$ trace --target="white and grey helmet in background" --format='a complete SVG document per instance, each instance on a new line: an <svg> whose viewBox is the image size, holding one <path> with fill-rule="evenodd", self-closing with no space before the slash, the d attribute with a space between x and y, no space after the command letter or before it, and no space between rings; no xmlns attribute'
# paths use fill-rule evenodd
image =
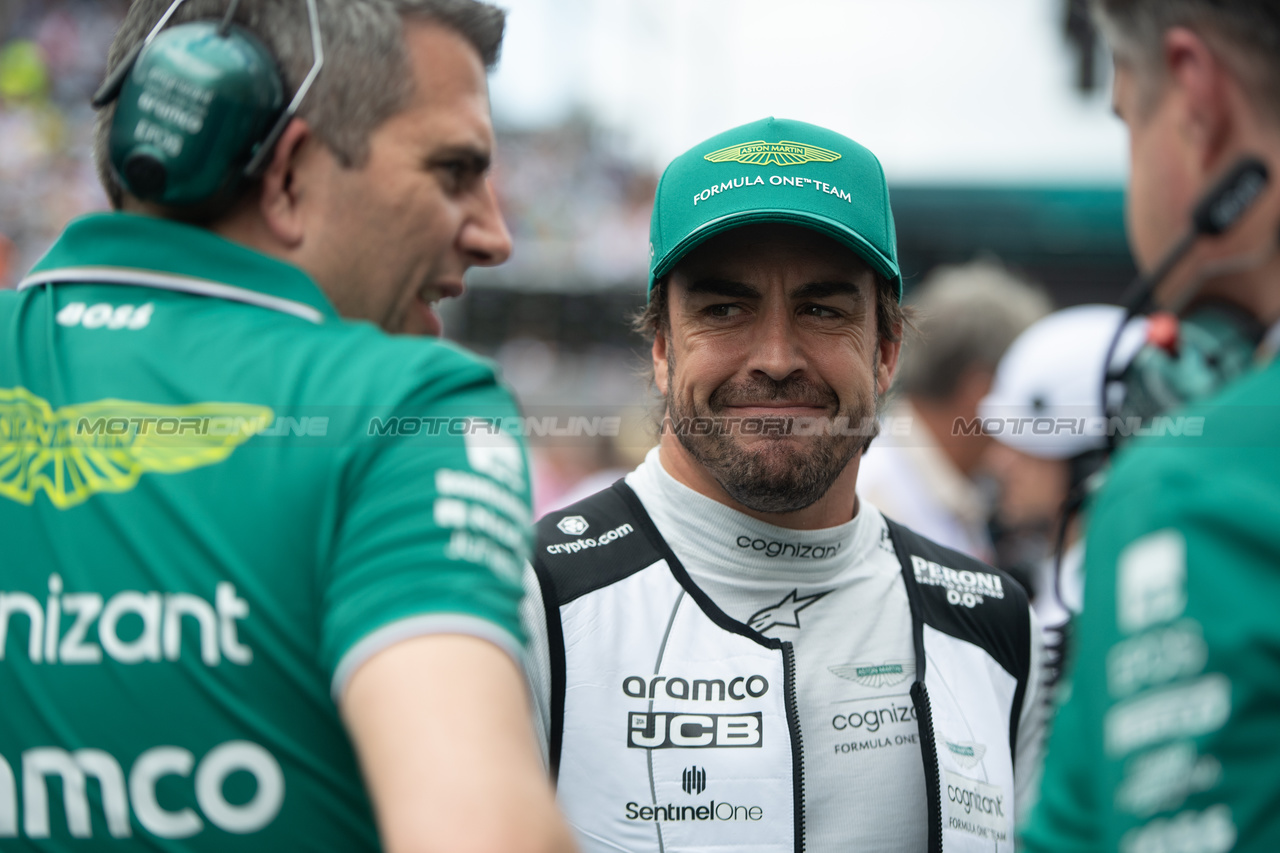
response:
<svg viewBox="0 0 1280 853"><path fill-rule="evenodd" d="M1007 449L1002 453L992 449L989 466L1001 492L992 526L998 561L1008 570L1019 572L1031 587L1042 623L1052 633L1064 626L1071 612L1079 611L1082 589L1078 568L1084 554L1079 544L1066 541L1071 518L1081 505L1106 459L1109 422L1101 407L1105 357L1126 314L1122 307L1107 305L1082 305L1055 312L1028 327L1007 349L997 367L990 392L977 406L984 431ZM1121 335L1111 367L1122 371L1146 339L1146 319L1134 318ZM1060 652L1061 638L1050 644Z"/></svg>
<svg viewBox="0 0 1280 853"><path fill-rule="evenodd" d="M1031 325L1018 336L1001 358L990 391L977 408L985 432L1010 447L1037 458L1065 460L1106 447L1107 419L1101 407L1101 391L1107 349L1126 313L1118 306L1096 304L1076 306L1055 312ZM1145 342L1147 321L1141 317L1132 319L1122 335L1112 360L1112 369L1123 369Z"/></svg>

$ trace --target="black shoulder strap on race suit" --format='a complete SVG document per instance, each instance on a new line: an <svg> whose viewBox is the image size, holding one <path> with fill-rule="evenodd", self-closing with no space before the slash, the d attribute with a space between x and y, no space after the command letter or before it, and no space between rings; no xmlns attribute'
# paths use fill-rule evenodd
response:
<svg viewBox="0 0 1280 853"><path fill-rule="evenodd" d="M1022 586L1005 572L931 541L889 519L885 518L900 562L913 616L918 680L924 681L923 624L983 648L1008 672L1015 677L1017 684L1012 706L1009 737L1011 754L1016 755L1017 729L1030 669L1030 632L1029 601ZM982 576L999 578L1000 598L989 594L976 602L935 581L938 570L944 567L957 573L969 572Z"/></svg>
<svg viewBox="0 0 1280 853"><path fill-rule="evenodd" d="M612 486L568 507L549 513L535 525L536 540L532 565L539 582L545 613L551 670L549 761L552 778L557 779L562 746L565 699L566 655L560 612L561 607L585 595L627 578L658 561L663 556L648 535L628 535L635 531L646 531L650 520L638 518L632 502L625 499L630 490L621 479ZM601 540L606 544L618 541L622 535L627 539L617 547L600 548Z"/></svg>
<svg viewBox="0 0 1280 853"><path fill-rule="evenodd" d="M885 520L900 564L912 615L916 670L911 694L918 718L928 797L928 853L943 853L942 805L939 767L931 704L925 682L926 666L923 630L924 624L987 650L1017 681L1011 710L1009 740L1011 756L1015 756L1018 724L1030 666L1030 624L1026 594L1010 576L971 558L941 546L887 518ZM953 572L980 573L993 584L999 577L1001 597L966 598L936 581L943 568Z"/></svg>

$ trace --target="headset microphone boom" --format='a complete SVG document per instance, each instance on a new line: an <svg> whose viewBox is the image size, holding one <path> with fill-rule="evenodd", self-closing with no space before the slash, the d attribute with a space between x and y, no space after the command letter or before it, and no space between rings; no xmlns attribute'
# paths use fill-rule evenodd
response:
<svg viewBox="0 0 1280 853"><path fill-rule="evenodd" d="M1145 423L1171 408L1209 396L1248 368L1263 331L1258 323L1236 308L1223 304L1206 305L1180 321L1174 312L1155 313L1149 326L1148 343L1129 363L1118 366L1112 362L1123 331L1133 317L1151 311L1153 293L1202 237L1223 235L1237 224L1270 184L1267 166L1256 157L1245 157L1234 164L1203 196L1192 212L1190 229L1149 274L1139 276L1124 297L1125 316L1110 343L1104 363L1101 407L1107 418L1108 453L1115 450L1116 431L1111 428L1111 417L1138 417ZM1181 305L1188 304L1203 282L1203 278L1178 300Z"/></svg>

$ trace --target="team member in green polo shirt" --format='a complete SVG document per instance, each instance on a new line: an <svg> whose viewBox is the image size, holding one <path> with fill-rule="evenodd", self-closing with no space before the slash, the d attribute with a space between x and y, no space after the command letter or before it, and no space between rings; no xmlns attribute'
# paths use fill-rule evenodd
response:
<svg viewBox="0 0 1280 853"><path fill-rule="evenodd" d="M1201 240L1154 295L1166 311L1190 303L1175 338L1167 315L1151 325L1166 352L1148 348L1134 367L1151 381L1126 383L1133 389L1193 387L1170 379L1190 376L1209 332L1233 311L1235 333L1214 332L1223 353L1238 345L1256 363L1215 395L1170 414L1165 434L1135 439L1119 453L1100 497L1088 510L1084 608L1076 629L1065 702L1055 720L1044 770L1041 800L1023 839L1025 851L1226 853L1270 853L1280 848L1280 622L1275 618L1280 597L1280 365L1273 359L1280 334L1280 188L1280 10L1274 0L1101 0L1096 5L1115 52L1114 108L1129 129L1132 155L1127 217L1132 246L1140 267L1151 271L1189 227L1197 198L1243 157L1259 158L1271 170L1270 186L1248 203L1264 182L1238 183L1236 193L1214 211L1240 220L1225 236ZM1216 357L1198 364L1226 369L1226 360Z"/></svg>
<svg viewBox="0 0 1280 853"><path fill-rule="evenodd" d="M466 268L503 262L511 247L486 172L493 144L484 77L501 43L503 13L469 0L196 0L135 0L113 46L99 134L99 164L117 212L76 220L16 291L0 294L0 850L553 850L566 844L535 746L520 669L519 572L528 548L529 492L524 449L505 423L516 411L490 366L444 343L388 334L438 332L432 302L460 293Z"/></svg>

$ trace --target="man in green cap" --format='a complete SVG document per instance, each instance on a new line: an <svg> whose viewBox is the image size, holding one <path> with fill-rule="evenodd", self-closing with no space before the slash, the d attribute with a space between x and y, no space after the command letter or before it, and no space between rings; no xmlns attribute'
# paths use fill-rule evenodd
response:
<svg viewBox="0 0 1280 853"><path fill-rule="evenodd" d="M1013 850L1014 819L1040 739L1038 634L1024 592L1008 576L895 525L855 495L859 460L876 431L877 403L894 378L903 324L893 221L883 171L871 152L835 132L804 123L770 118L722 133L675 159L661 179L652 216L650 302L641 324L651 337L655 382L666 401L661 443L640 467L615 486L541 520L522 613L531 636L531 676L559 801L585 850Z"/></svg>
<svg viewBox="0 0 1280 853"><path fill-rule="evenodd" d="M97 141L98 166L117 211L74 221L16 291L0 295L0 850L292 851L559 850L571 847L540 762L520 668L519 577L528 546L529 497L524 447L501 427L516 408L488 365L449 345L412 336L439 332L432 303L461 293L467 268L503 262L511 248L486 171L494 144L485 84L503 35L503 12L472 0L134 0L112 48Z"/></svg>

